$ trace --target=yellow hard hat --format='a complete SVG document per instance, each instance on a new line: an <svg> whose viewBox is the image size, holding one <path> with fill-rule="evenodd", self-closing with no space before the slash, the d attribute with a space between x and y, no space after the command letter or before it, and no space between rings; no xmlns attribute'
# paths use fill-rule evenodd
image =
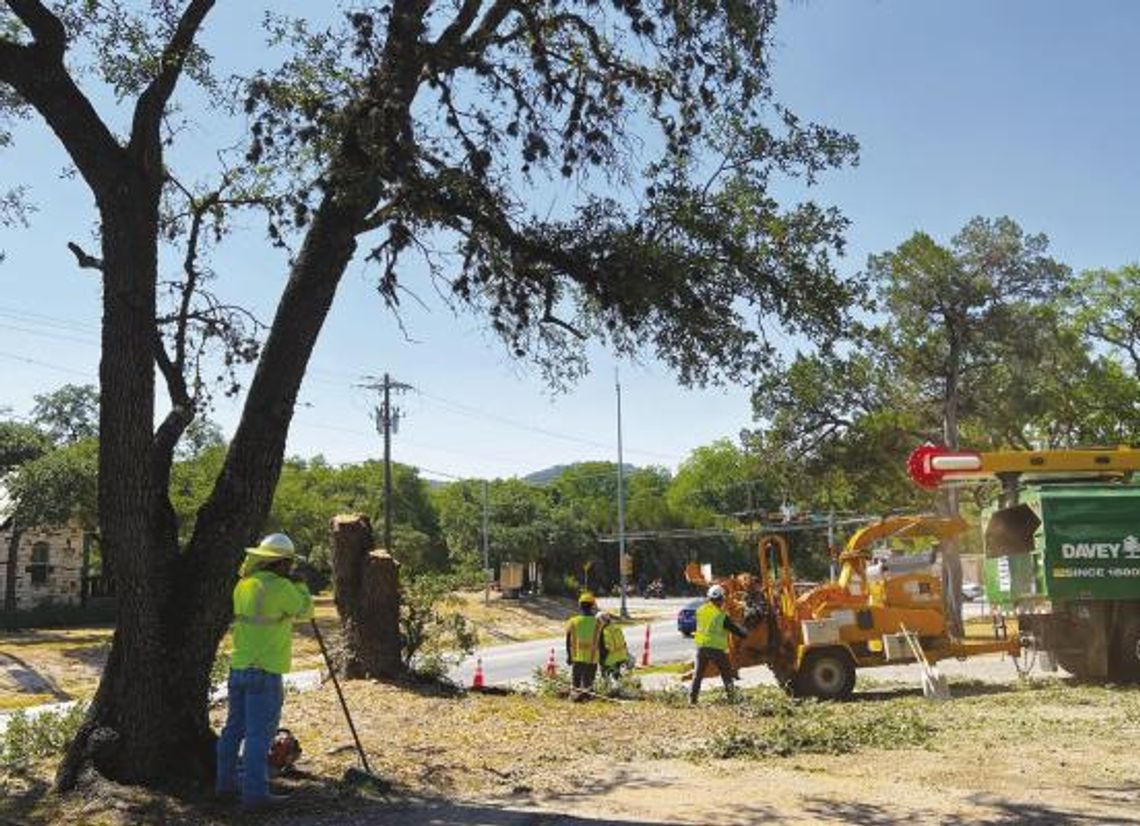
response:
<svg viewBox="0 0 1140 826"><path fill-rule="evenodd" d="M293 559L296 555L294 544L288 536L282 533L274 533L264 537L257 547L246 548L246 555L268 559Z"/></svg>
<svg viewBox="0 0 1140 826"><path fill-rule="evenodd" d="M595 604L596 602L595 596L589 591L583 591L578 598L578 603L582 605L591 604Z"/></svg>

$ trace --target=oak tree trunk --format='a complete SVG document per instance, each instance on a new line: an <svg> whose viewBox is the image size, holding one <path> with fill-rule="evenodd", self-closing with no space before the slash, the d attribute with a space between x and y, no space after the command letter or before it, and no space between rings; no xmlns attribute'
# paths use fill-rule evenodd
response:
<svg viewBox="0 0 1140 826"><path fill-rule="evenodd" d="M400 651L399 621L400 601L399 595L398 564L387 550L375 548L370 520L363 514L335 516L331 524L333 543L333 580L336 604L341 621L344 646L343 672L350 678L394 678L404 671Z"/></svg>
<svg viewBox="0 0 1140 826"><path fill-rule="evenodd" d="M209 500L200 508L189 546L179 551L177 524L168 496L170 466L176 437L163 444L153 425L153 290L149 302L151 324L141 324L136 292L118 291L138 317L111 320L113 300L108 295L101 377L104 395L100 460L100 524L105 556L113 572L119 615L109 659L86 719L57 771L56 788L70 789L89 765L109 779L131 783L209 786L213 777L215 737L208 720L209 673L219 644L232 618L231 595L244 547L253 543L267 516L281 468L289 424L308 361L356 243L353 229L376 202L376 191L363 184L350 197L326 198L315 214L309 238L293 266L221 473ZM105 280L110 286L122 264L123 247L112 248L104 217ZM153 255L139 231L137 256ZM124 328L139 338L129 346L118 340ZM123 358L124 349L138 357Z"/></svg>

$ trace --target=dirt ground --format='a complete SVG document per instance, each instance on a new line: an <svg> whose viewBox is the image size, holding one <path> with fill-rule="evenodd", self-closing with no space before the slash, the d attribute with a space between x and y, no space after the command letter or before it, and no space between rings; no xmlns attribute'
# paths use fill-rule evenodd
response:
<svg viewBox="0 0 1140 826"><path fill-rule="evenodd" d="M0 822L176 823L367 824L577 824L624 822L640 824L857 823L1140 823L1140 691L1044 679L1027 685L955 684L952 702L929 704L914 689L879 685L844 704L791 703L774 689L756 689L737 705L709 698L692 710L676 692L637 701L572 703L552 696L441 695L433 688L354 682L345 690L375 770L394 784L387 800L345 788L336 781L356 761L331 686L288 698L283 719L306 748L298 776L282 782L294 790L294 799L283 812L248 820L204 798L183 800L117 789L61 802L41 793L50 766L0 780Z"/></svg>

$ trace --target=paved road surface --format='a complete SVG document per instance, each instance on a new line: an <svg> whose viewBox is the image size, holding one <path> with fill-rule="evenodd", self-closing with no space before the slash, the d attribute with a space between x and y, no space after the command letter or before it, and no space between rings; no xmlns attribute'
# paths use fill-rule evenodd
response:
<svg viewBox="0 0 1140 826"><path fill-rule="evenodd" d="M535 669L545 665L553 647L556 661L560 667L565 665L565 648L564 637L555 637L519 643L500 645L479 649L450 671L451 678L462 685L470 685L474 674L476 659L481 658L486 682L490 685L504 685L533 678ZM650 663L675 662L691 658L694 650L692 641L683 637L677 632L674 618L650 621ZM646 624L636 624L624 627L627 645L640 662L643 649Z"/></svg>
<svg viewBox="0 0 1140 826"><path fill-rule="evenodd" d="M565 646L563 636L517 643L480 648L449 672L449 676L461 685L471 685L477 659L482 658L485 682L489 685L506 685L532 678L536 668L544 666L553 647L556 661L561 668L565 663ZM668 617L650 621L650 664L689 661L695 652L692 640L682 636L676 629L675 613L689 598L629 601L630 610L637 614L653 610ZM960 675L990 680L1014 679L1017 675L1011 662L984 656L964 663L952 662L943 664L942 669L949 676ZM917 665L879 668L865 672L868 676L888 681L919 679ZM646 624L636 624L624 627L628 649L641 661ZM743 670L742 677L745 685L775 684L766 667ZM982 602L964 604L965 617L984 616L989 613ZM617 599L605 598L599 601L601 609L617 613ZM665 684L676 678L669 675L660 675L652 680L652 685Z"/></svg>

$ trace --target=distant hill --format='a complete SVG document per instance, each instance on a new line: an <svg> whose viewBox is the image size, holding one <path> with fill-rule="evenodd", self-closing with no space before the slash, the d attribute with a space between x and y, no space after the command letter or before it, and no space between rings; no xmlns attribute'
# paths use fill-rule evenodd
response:
<svg viewBox="0 0 1140 826"><path fill-rule="evenodd" d="M552 466L533 472L522 477L522 481L534 485L546 485L551 483L558 479L562 473L580 463L562 464ZM631 473L636 470L636 466L625 462L624 467L626 474Z"/></svg>

